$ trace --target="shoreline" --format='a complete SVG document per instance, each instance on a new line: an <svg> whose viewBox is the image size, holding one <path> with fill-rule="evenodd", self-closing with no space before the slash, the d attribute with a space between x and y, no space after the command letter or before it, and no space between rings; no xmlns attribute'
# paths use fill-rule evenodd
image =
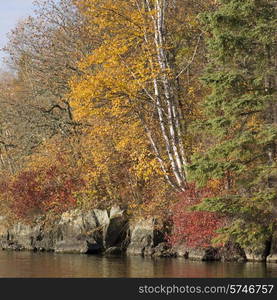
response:
<svg viewBox="0 0 277 300"><path fill-rule="evenodd" d="M192 248L182 244L171 246L166 242L165 235L165 231L155 218L141 219L131 219L126 213L126 211L117 207L113 207L109 210L94 209L86 212L76 209L63 213L58 220L51 224L47 224L43 219L39 219L32 225L24 224L20 222L12 225L7 225L3 216L0 219L0 248L4 251L22 251L45 252L97 255L116 257L125 256L133 256L171 258L179 257L192 261L248 262L277 263L277 253L276 249L277 233L273 236L271 241L265 245L261 245L260 249L243 249L237 244L227 243L224 247L218 248L211 247L207 248Z"/></svg>

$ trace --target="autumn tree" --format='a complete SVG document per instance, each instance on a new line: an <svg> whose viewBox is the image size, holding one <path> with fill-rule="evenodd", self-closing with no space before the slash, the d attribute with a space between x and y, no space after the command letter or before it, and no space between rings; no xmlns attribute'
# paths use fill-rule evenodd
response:
<svg viewBox="0 0 277 300"><path fill-rule="evenodd" d="M85 18L79 14L71 0L62 0L60 1L35 1L36 11L34 16L21 21L9 36L9 42L5 49L9 56L8 64L12 72L3 74L0 85L1 145L0 155L1 159L1 177L5 187L5 179L9 182L25 177L21 174L38 174L35 166L29 167L30 162L34 162L36 155L40 155L46 164L45 173L48 166L55 165L55 157L58 153L58 146L56 153L52 151L50 156L46 143L53 143L53 139L60 139L60 144L67 143L70 150L71 155L67 155L67 162L71 159L70 164L75 163L79 158L79 152L77 142L79 137L78 130L82 125L74 121L68 100L65 96L68 91L69 78L78 71L75 67L75 62L92 49L92 37L85 28ZM41 177L37 182L37 190L43 187L44 183ZM7 202L4 198L4 191L1 195L1 203ZM15 199L20 207L20 202L14 193ZM41 164L41 160L37 160L37 166Z"/></svg>
<svg viewBox="0 0 277 300"><path fill-rule="evenodd" d="M96 30L101 37L101 43L78 65L84 76L76 76L72 81L71 103L74 108L74 114L78 120L88 119L97 114L101 114L107 109L114 118L128 114L144 130L145 134L167 182L177 190L184 190L187 184L186 171L188 162L189 150L185 147L190 143L185 129L191 118L190 114L194 107L191 100L194 96L192 73L195 58L198 54L198 48L201 41L201 33L196 19L197 9L185 10L186 6L182 1L124 1L95 1L85 0L76 2L81 11L87 18L92 32ZM190 43L185 44L185 40L189 40L188 27L190 31Z"/></svg>
<svg viewBox="0 0 277 300"><path fill-rule="evenodd" d="M42 119L47 118L52 123L52 127L58 132L66 136L80 125L74 122L70 105L66 96L69 90L68 86L69 80L74 74L79 72L76 68L76 62L89 52L90 52L96 42L86 29L86 23L84 17L80 15L71 0L49 1L38 0L34 3L36 8L34 17L30 17L20 22L17 26L9 35L9 41L5 49L9 56L9 65L17 72L18 76L28 91L29 97L32 101L31 106L40 113Z"/></svg>
<svg viewBox="0 0 277 300"><path fill-rule="evenodd" d="M89 0L75 1L68 0L36 1L36 15L23 21L11 32L6 50L10 55L10 64L16 74L1 91L1 100L6 103L2 108L3 122L12 134L5 138L5 144L15 142L16 148L10 147L4 158L5 168L11 169L10 160L15 167L11 180L16 188L25 184L23 173L27 176L46 202L44 184L52 188L58 178L68 178L63 167L61 171L48 176L48 167L59 163L55 160L59 153L57 139L67 152L65 166L75 165L76 171L69 175L75 178L77 173L82 180L79 189L74 186L74 203L86 208L108 206L115 203L126 204L138 211L140 207L146 211L159 214L160 209L166 212L173 192L187 190L187 170L191 154L195 149L197 137L189 134L188 125L201 114L199 104L205 91L197 80L205 61L205 52L202 29L197 17L198 13L211 8L213 1L194 3L190 1L168 1L162 0L152 1L93 1ZM27 185L26 194L17 192L19 201L26 212L32 205L41 207ZM53 143L57 148L48 151ZM29 200L25 203L25 195ZM44 172L39 166L44 166Z"/></svg>
<svg viewBox="0 0 277 300"><path fill-rule="evenodd" d="M51 1L41 1L35 1L36 10L34 16L21 21L9 35L9 41L4 50L9 54L8 63L11 71L9 76L5 75L1 81L0 93L1 105L1 115L3 126L3 134L9 136L3 145L2 154L2 163L10 170L20 169L27 157L33 153L40 144L56 135L66 139L72 135L78 136L78 130L82 125L74 121L70 105L66 96L69 84L69 79L74 74L79 72L76 68L76 61L80 59L91 50L96 40L87 32L85 18L80 15L71 0Z"/></svg>

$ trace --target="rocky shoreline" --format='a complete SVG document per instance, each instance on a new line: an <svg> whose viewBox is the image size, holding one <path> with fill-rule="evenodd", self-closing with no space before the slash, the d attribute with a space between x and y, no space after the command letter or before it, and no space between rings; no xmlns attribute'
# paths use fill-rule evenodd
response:
<svg viewBox="0 0 277 300"><path fill-rule="evenodd" d="M266 245L261 245L260 250L243 249L238 245L234 245L230 243L221 248L189 248L184 243L177 246L171 247L165 242L165 229L158 222L155 218L143 219L131 219L127 216L126 212L118 207L113 207L109 210L104 210L96 209L86 212L75 210L63 213L60 218L51 224L47 224L41 220L37 220L36 224L31 225L20 223L12 225L7 225L5 217L0 217L0 246L2 250L12 250L19 251L23 250L36 251L50 251L58 253L103 254L107 256L116 255L136 255L156 257L183 257L186 259L206 261L244 261L277 262L277 232Z"/></svg>

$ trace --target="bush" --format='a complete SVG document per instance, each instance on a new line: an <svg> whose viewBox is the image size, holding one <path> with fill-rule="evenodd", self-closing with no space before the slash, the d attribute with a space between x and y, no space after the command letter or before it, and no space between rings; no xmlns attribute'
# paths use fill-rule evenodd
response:
<svg viewBox="0 0 277 300"><path fill-rule="evenodd" d="M211 247L212 239L216 237L217 233L216 231L224 224L224 219L219 214L210 212L196 211L190 210L193 206L200 203L203 199L212 195L212 188L207 188L197 189L194 184L190 184L187 190L179 195L180 201L172 207L172 222L173 230L172 234L168 236L168 240L171 245L175 245L183 243L190 247Z"/></svg>
<svg viewBox="0 0 277 300"><path fill-rule="evenodd" d="M10 208L13 213L16 216L20 218L26 218L31 217L32 214L37 213L45 213L49 212L54 213L61 213L76 206L76 200L74 194L83 186L83 181L74 174L70 173L70 168L61 168L58 166L52 166L46 169L36 170L31 170L20 172L7 186L7 193L10 199Z"/></svg>

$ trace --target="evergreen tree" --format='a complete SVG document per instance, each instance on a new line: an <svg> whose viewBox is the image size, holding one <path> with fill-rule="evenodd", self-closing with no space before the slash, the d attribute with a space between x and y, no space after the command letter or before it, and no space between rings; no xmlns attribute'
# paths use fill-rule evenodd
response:
<svg viewBox="0 0 277 300"><path fill-rule="evenodd" d="M272 1L264 0L221 0L216 11L204 15L203 20L208 36L208 66L202 79L212 91L202 105L206 119L195 125L193 129L204 133L203 137L206 148L194 155L190 169L191 179L203 186L212 181L217 181L221 183L221 190L215 197L204 199L201 204L194 207L195 210L218 212L227 217L227 222L225 227L220 230L219 241L224 242L231 240L239 243L243 246L258 245L270 239L274 225L276 202L276 112L276 90L274 85L276 73L276 37L277 27L276 10ZM205 142L204 137L210 137Z"/></svg>

